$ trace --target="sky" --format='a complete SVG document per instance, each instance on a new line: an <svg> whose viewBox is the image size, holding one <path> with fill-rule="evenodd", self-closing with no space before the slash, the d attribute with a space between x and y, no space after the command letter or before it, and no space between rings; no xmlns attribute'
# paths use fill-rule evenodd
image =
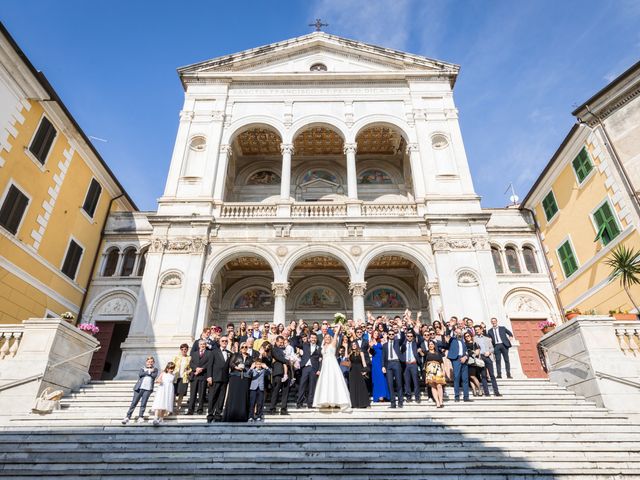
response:
<svg viewBox="0 0 640 480"><path fill-rule="evenodd" d="M507 206L510 193L504 193L511 181L522 200L575 121L570 112L640 59L640 0L293 0L179 1L116 0L88 2L84 0L2 0L0 19L37 69L43 71L87 135L102 139L93 142L141 210L156 210L156 201L163 193L184 96L176 71L178 67L305 34L313 30L308 24L320 16L328 25L326 32L461 65L461 71L453 92L474 184L485 208Z"/></svg>

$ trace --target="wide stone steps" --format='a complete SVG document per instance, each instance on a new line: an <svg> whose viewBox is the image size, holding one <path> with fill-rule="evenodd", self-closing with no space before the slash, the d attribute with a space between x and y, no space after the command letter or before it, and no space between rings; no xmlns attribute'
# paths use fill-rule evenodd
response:
<svg viewBox="0 0 640 480"><path fill-rule="evenodd" d="M217 422L207 426L204 415L172 415L159 427L148 423L119 425L131 399L133 381L93 382L62 400L63 409L46 416L30 415L15 418L6 426L0 426L0 476L15 478L105 478L160 479L216 477L234 479L253 477L276 479L368 479L435 478L439 480L592 479L640 478L640 429L623 415L613 413L545 380L500 380L502 397L475 397L471 403L446 401L444 409L436 409L432 403L406 403L403 409L389 409L389 403L373 403L371 408L340 412L333 410L298 409L290 402L288 416L269 415L263 423L226 424ZM448 398L454 393L449 386Z"/></svg>

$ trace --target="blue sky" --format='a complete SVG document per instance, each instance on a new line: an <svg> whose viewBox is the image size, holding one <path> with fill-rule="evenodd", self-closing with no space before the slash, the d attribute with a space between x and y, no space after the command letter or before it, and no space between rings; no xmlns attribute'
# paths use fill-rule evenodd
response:
<svg viewBox="0 0 640 480"><path fill-rule="evenodd" d="M325 31L462 65L454 95L475 186L485 207L505 206L508 202L507 185L513 181L522 199L573 123L571 111L640 58L640 0L588 0L482 1L423 0L197 1L188 2L111 0L107 2L3 0L0 18L36 67L43 70L87 134L107 140L93 142L142 210L154 210L164 187L184 94L175 71L177 67L308 33L307 24L318 16L330 24Z"/></svg>

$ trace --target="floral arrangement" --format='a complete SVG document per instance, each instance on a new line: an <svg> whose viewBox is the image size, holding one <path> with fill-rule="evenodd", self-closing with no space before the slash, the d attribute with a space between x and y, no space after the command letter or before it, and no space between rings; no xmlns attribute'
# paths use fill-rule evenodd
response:
<svg viewBox="0 0 640 480"><path fill-rule="evenodd" d="M572 314L580 314L582 313L580 309L576 307L577 308L575 308L568 310L565 311L565 315Z"/></svg>
<svg viewBox="0 0 640 480"><path fill-rule="evenodd" d="M74 316L71 312L68 311L63 313L60 316L62 319L70 321L74 320L75 317Z"/></svg>
<svg viewBox="0 0 640 480"><path fill-rule="evenodd" d="M336 324L340 324L344 326L347 322L346 316L344 314L340 313L335 313L334 318L335 325Z"/></svg>
<svg viewBox="0 0 640 480"><path fill-rule="evenodd" d="M556 326L555 322L554 322L550 320L546 320L538 323L538 327L540 330L544 330L546 328L555 328Z"/></svg>
<svg viewBox="0 0 640 480"><path fill-rule="evenodd" d="M99 327L95 326L97 325L87 323L83 323L78 326L79 329L84 332L93 335L95 335L100 332Z"/></svg>

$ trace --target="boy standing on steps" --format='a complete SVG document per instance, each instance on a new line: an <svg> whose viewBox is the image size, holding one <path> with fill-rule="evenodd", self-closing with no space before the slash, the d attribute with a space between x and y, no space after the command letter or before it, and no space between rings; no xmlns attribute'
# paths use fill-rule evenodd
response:
<svg viewBox="0 0 640 480"><path fill-rule="evenodd" d="M144 413L149 398L153 390L155 380L158 374L158 369L154 366L155 362L154 356L147 357L145 367L140 369L139 374L139 378L133 389L134 393L129 409L125 417L121 422L124 426L129 422L134 411L138 403L140 403L140 410L137 422L140 423L144 421Z"/></svg>

